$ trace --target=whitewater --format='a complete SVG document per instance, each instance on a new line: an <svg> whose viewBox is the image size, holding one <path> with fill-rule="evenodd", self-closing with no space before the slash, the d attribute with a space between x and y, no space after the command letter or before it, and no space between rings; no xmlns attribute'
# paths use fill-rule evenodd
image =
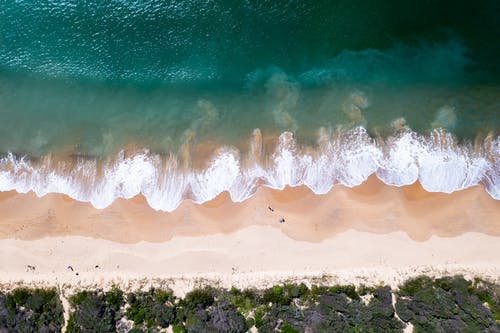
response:
<svg viewBox="0 0 500 333"><path fill-rule="evenodd" d="M264 154L262 134L259 129L254 129L247 153L242 153L232 146L224 146L216 149L204 168L192 168L190 162L182 158L183 153L166 155L155 154L145 149L131 152L124 150L113 156L103 159L78 156L62 159L49 155L39 158L10 153L4 155L0 160L0 191L34 192L38 196L54 193L64 194L78 201L89 202L96 208L101 209L111 205L116 198L128 199L138 195L143 195L152 209L171 212L187 199L200 204L211 200L224 191L228 192L233 202L241 202L252 196L260 186L281 190L288 186L294 187L304 185L317 194L325 194L338 184L350 187L358 186L374 174L387 185L402 186L419 181L423 188L430 192L452 193L472 186L481 185L493 199L500 200L500 136L488 135L479 143L458 143L454 136L442 129L435 129L427 135L418 134L405 127L386 139L372 138L362 126L349 130L334 130L323 128L319 129L317 144L313 146L301 145L295 140L292 132L284 132L280 134L273 152Z"/></svg>

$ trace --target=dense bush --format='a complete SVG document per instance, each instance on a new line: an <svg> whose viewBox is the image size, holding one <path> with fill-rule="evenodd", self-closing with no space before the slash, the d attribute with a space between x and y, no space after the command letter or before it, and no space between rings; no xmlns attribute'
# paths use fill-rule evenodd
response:
<svg viewBox="0 0 500 333"><path fill-rule="evenodd" d="M204 289L196 289L187 294L183 300L179 301L176 310L176 314L175 329L180 332L184 331L189 332L225 332L230 333L247 332L247 327L245 318L231 300L235 298L231 292L235 291L218 290L211 288Z"/></svg>
<svg viewBox="0 0 500 333"><path fill-rule="evenodd" d="M63 310L61 302L57 293L54 289L30 289L20 288L6 294L0 294L0 332L59 332L63 324Z"/></svg>
<svg viewBox="0 0 500 333"><path fill-rule="evenodd" d="M66 332L116 332L116 323L121 317L120 309L124 303L122 291L116 288L112 288L109 292L95 291L82 291L70 297L69 301L72 308L69 319Z"/></svg>
<svg viewBox="0 0 500 333"><path fill-rule="evenodd" d="M492 332L500 330L499 324L495 320L495 316L498 316L498 308L499 304L498 289L494 290L494 285L483 283L478 279L475 283L465 280L462 276L438 278L434 280L424 275L405 282L397 292L396 310L401 320L412 323L417 332Z"/></svg>
<svg viewBox="0 0 500 333"><path fill-rule="evenodd" d="M308 288L303 284L298 285L296 284L285 284L282 286L277 285L265 290L262 297L262 301L265 303L271 303L275 304L288 305L295 299L301 298L309 296L310 292Z"/></svg>
<svg viewBox="0 0 500 333"><path fill-rule="evenodd" d="M147 292L137 292L128 294L127 301L130 307L127 310L125 314L127 318L133 321L136 328L142 327L144 326L148 328L166 328L174 322L175 316L175 298L172 292L155 289L152 289Z"/></svg>
<svg viewBox="0 0 500 333"><path fill-rule="evenodd" d="M98 291L81 291L70 297L70 316L67 325L67 332L155 332L171 327L174 333L218 332L243 333L255 326L259 332L402 332L407 323L411 323L417 332L500 332L500 285L478 279L469 281L459 276L434 279L422 276L405 281L394 294L389 286L313 286L309 289L305 284L284 284L261 290L253 289L241 290L234 288L228 290L209 287L192 290L183 298L177 298L169 291L154 289L129 293L125 300L122 291L113 287L109 292ZM59 332L63 324L62 305L55 290L27 289L19 289L0 295L0 332ZM397 305L393 307L393 295Z"/></svg>
<svg viewBox="0 0 500 333"><path fill-rule="evenodd" d="M488 307L492 313L493 318L497 323L500 323L500 285L496 284L476 278L473 283L471 291L476 294L480 301Z"/></svg>
<svg viewBox="0 0 500 333"><path fill-rule="evenodd" d="M246 317L251 313L257 305L259 300L258 291L253 289L248 289L241 291L238 289L233 287L226 295L226 300L232 304L236 309Z"/></svg>
<svg viewBox="0 0 500 333"><path fill-rule="evenodd" d="M275 298L275 302L261 307L256 311L255 324L260 332L272 332L276 331L287 332L301 332L305 331L318 332L402 332L403 325L395 318L392 303L391 289L387 286L374 288L371 294L372 298L367 305L363 303L354 286L314 287L310 290L301 288L301 292L292 296L290 302L285 304L284 300L288 297ZM269 297L264 297L267 302Z"/></svg>
<svg viewBox="0 0 500 333"><path fill-rule="evenodd" d="M191 308L204 307L208 307L214 303L214 295L216 291L210 288L204 289L196 289L186 294L185 299L184 297L183 303L186 307Z"/></svg>

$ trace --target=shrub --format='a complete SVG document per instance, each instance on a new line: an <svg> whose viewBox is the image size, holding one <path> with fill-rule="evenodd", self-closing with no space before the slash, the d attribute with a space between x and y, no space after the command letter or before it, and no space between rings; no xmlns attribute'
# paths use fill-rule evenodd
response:
<svg viewBox="0 0 500 333"><path fill-rule="evenodd" d="M187 333L187 331L182 324L178 325L180 324L174 324L172 327L172 329L173 333Z"/></svg>
<svg viewBox="0 0 500 333"><path fill-rule="evenodd" d="M491 294L486 290L473 285L470 281L465 280L462 276L448 277L433 280L428 277L422 276L406 281L401 287L397 294L396 310L399 316L403 321L412 323L417 331L487 331L499 326L495 321L492 310L483 305L483 300L487 300Z"/></svg>
<svg viewBox="0 0 500 333"><path fill-rule="evenodd" d="M127 298L128 302L130 306L127 310L125 314L127 318L133 321L135 325L140 325L144 324L150 328L165 328L174 322L175 316L175 308L173 304L175 300L171 291L167 291L152 289L147 292L142 292L130 293Z"/></svg>
<svg viewBox="0 0 500 333"><path fill-rule="evenodd" d="M350 331L355 332L359 331L364 332L402 332L402 324L395 318L390 287L386 286L374 288L364 288L363 293L365 295L372 294L373 296L367 305L363 304L358 294L353 286L334 286L327 288L315 288L314 290L316 303L313 303L305 312L305 316L304 321L306 326L311 328L315 331Z"/></svg>
<svg viewBox="0 0 500 333"><path fill-rule="evenodd" d="M114 287L111 290L105 293L101 291L82 291L70 297L69 301L72 308L66 332L115 332L116 323L121 317L120 309L123 304L123 292Z"/></svg>
<svg viewBox="0 0 500 333"><path fill-rule="evenodd" d="M0 294L0 330L24 332L59 332L63 324L63 311L62 304L57 293L54 289L33 289L19 288L7 294Z"/></svg>
<svg viewBox="0 0 500 333"><path fill-rule="evenodd" d="M310 295L309 294L310 291L308 287L303 283L302 283L298 285L294 283L292 284L285 284L284 288L286 293L287 294L292 298L305 298Z"/></svg>
<svg viewBox="0 0 500 333"><path fill-rule="evenodd" d="M258 296L255 290L249 289L244 290L236 292L232 289L227 296L227 301L231 303L238 310L245 315L248 315L252 309L256 307L258 303Z"/></svg>
<svg viewBox="0 0 500 333"><path fill-rule="evenodd" d="M232 305L225 302L218 302L207 311L208 317L208 324L207 326L217 332L227 332L235 333L242 332L240 333L246 332L247 328L245 319L241 313L236 310Z"/></svg>
<svg viewBox="0 0 500 333"><path fill-rule="evenodd" d="M353 285L337 285L339 286L335 286L328 288L328 292L331 293L337 293L344 294L352 300L359 300L360 298L357 292L356 291L356 287Z"/></svg>
<svg viewBox="0 0 500 333"><path fill-rule="evenodd" d="M262 290L246 289L221 290L208 287L194 290L187 294L184 299L176 299L171 291L152 289L146 292L138 291L127 295L128 306L125 315L135 323L129 332L157 332L171 325L174 333L216 332L239 333L247 332L254 324L260 333L273 332L402 332L403 325L396 317L392 301L393 293L389 286L361 287L357 289L351 285L323 287L314 286L310 289L302 284L285 284ZM469 281L460 276L432 279L424 275L404 282L396 293L396 310L400 319L407 323L412 323L416 332L493 332L500 331L498 319L500 311L500 286L480 279ZM62 325L62 305L55 290L29 289L21 288L8 293L0 293L0 332L59 332ZM109 292L95 291L80 291L69 298L71 309L66 332L115 332L119 326L116 322L124 315L121 311L124 302L123 291L113 287ZM371 295L368 305L362 302L360 295Z"/></svg>
<svg viewBox="0 0 500 333"><path fill-rule="evenodd" d="M265 290L262 298L265 303L269 303L286 305L290 303L292 298L287 295L286 294L283 287L277 285Z"/></svg>
<svg viewBox="0 0 500 333"><path fill-rule="evenodd" d="M218 290L211 288L205 288L203 289L196 289L187 294L185 298L179 302L176 308L176 314L175 325L180 328L182 326L189 332L225 332L238 333L247 331L247 324L245 318L234 304L236 298L240 302L242 297L244 299L250 295L235 289L228 291L222 290Z"/></svg>
<svg viewBox="0 0 500 333"><path fill-rule="evenodd" d="M277 285L265 290L262 297L262 301L264 304L269 303L285 305L289 305L294 299L299 298L307 298L310 293L309 289L303 284L298 285L296 284L285 284L282 286Z"/></svg>
<svg viewBox="0 0 500 333"><path fill-rule="evenodd" d="M281 332L284 333L299 333L299 331L295 329L287 323L285 322L281 328Z"/></svg>
<svg viewBox="0 0 500 333"><path fill-rule="evenodd" d="M471 287L471 292L475 294L479 299L482 304L486 303L492 314L494 320L500 323L500 285L494 284L490 282L482 280L483 279L475 278Z"/></svg>
<svg viewBox="0 0 500 333"><path fill-rule="evenodd" d="M191 308L200 307L207 307L214 303L213 290L209 288L204 289L196 289L186 294L184 299L184 303L187 307Z"/></svg>

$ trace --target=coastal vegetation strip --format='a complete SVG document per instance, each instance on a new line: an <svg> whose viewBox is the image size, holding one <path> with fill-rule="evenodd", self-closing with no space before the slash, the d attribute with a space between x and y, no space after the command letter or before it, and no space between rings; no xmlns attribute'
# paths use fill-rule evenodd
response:
<svg viewBox="0 0 500 333"><path fill-rule="evenodd" d="M70 314L66 324L63 315L62 294L55 289L34 289L20 288L0 293L0 332L61 332L65 326L65 332L159 332L168 329L175 332L398 332L411 328L416 332L500 332L500 284L478 278L468 280L461 276L449 276L434 278L422 275L407 280L393 291L390 286L383 284L371 286L338 285L330 286L287 283L264 289L224 289L208 286L192 290L183 297L176 297L170 289L154 289L125 292L115 287L105 291L101 289L79 291L69 296Z"/></svg>

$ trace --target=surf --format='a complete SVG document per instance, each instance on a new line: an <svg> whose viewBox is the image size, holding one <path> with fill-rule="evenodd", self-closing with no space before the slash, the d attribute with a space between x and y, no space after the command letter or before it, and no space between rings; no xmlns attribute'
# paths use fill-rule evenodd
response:
<svg viewBox="0 0 500 333"><path fill-rule="evenodd" d="M96 208L105 208L118 198L129 199L140 194L145 197L150 207L156 210L169 212L175 210L185 199L200 204L211 200L226 190L233 202L241 202L251 197L260 186L281 190L288 186L294 187L304 185L318 195L328 193L338 184L351 188L360 185L374 174L387 185L396 186L410 185L418 181L429 192L453 193L473 186L482 186L493 199L500 200L500 137L490 134L478 143L461 143L451 134L442 129L435 129L427 135L418 134L405 127L396 131L392 136L384 139L371 137L362 126L349 130L318 129L316 145L306 145L296 141L292 132L282 132L275 141L273 149L266 148L267 154L263 154L264 146L261 130L253 130L246 153L230 146L222 146L215 149L207 160L197 163L205 167L196 168L189 162L183 162L177 154L164 155L153 153L146 149L131 151L122 150L118 154L104 158L82 157L70 157L62 158L51 155L37 158L9 153L0 159L0 191L14 190L21 193L33 192L40 196L50 193L62 193L78 201L89 202Z"/></svg>

